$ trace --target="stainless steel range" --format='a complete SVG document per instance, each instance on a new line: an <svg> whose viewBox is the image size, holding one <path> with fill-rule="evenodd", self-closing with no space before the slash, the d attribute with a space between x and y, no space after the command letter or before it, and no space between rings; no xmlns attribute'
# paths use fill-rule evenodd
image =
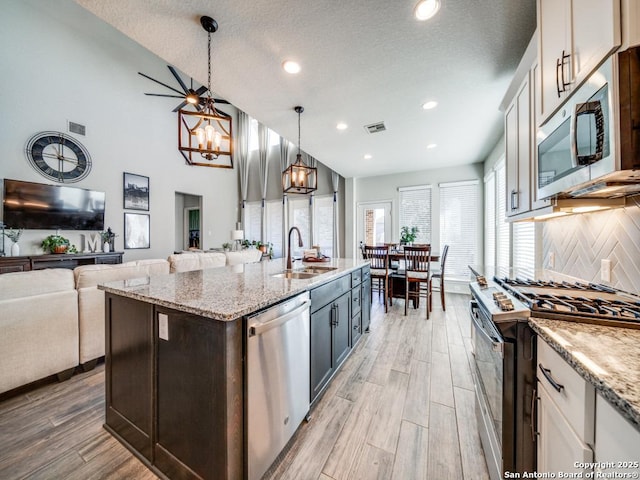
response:
<svg viewBox="0 0 640 480"><path fill-rule="evenodd" d="M478 275L478 280L470 284L472 296L470 309L472 322L472 341L476 371L476 411L482 444L491 480L504 479L503 472L531 472L535 470L535 438L532 434L533 420L531 413L535 386L535 360L534 335L527 322L531 311L512 294L506 291L495 282Z"/></svg>
<svg viewBox="0 0 640 480"><path fill-rule="evenodd" d="M472 270L477 280L470 284L472 296L471 304L472 334L476 372L476 409L483 447L490 475L493 480L504 478L504 472L534 472L536 465L536 446L535 419L532 413L535 396L536 368L535 335L527 323L529 316L633 328L640 328L640 297L597 284L548 280L542 281L506 276L496 276L489 280Z"/></svg>

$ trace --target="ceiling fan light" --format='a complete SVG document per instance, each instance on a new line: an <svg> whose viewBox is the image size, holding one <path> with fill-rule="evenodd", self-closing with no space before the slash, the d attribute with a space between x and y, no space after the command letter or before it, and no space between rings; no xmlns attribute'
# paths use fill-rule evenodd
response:
<svg viewBox="0 0 640 480"><path fill-rule="evenodd" d="M440 7L440 0L420 0L415 8L414 12L415 18L421 21L425 21L433 17L438 11Z"/></svg>
<svg viewBox="0 0 640 480"><path fill-rule="evenodd" d="M190 92L192 93L187 94L185 98L186 102L190 104L194 105L199 103L199 96L194 92Z"/></svg>

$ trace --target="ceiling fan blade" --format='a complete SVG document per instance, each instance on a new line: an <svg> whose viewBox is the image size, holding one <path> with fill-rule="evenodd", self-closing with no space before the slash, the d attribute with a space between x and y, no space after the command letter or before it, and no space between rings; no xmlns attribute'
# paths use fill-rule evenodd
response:
<svg viewBox="0 0 640 480"><path fill-rule="evenodd" d="M151 77L147 75L140 72L138 72L138 74L148 79L165 87L183 96L184 96L184 92L182 92L170 86Z"/></svg>
<svg viewBox="0 0 640 480"><path fill-rule="evenodd" d="M171 111L176 112L184 107L189 103L185 101L184 101Z"/></svg>
<svg viewBox="0 0 640 480"><path fill-rule="evenodd" d="M168 68L176 79L180 85L183 89L186 94L189 90L186 85L176 71L172 66L168 65Z"/></svg>
<svg viewBox="0 0 640 480"><path fill-rule="evenodd" d="M199 97L209 89L205 86L200 86L195 92Z"/></svg>
<svg viewBox="0 0 640 480"><path fill-rule="evenodd" d="M229 104L230 106L230 102L226 100L222 99L214 98L214 102L216 103L225 104Z"/></svg>
<svg viewBox="0 0 640 480"><path fill-rule="evenodd" d="M177 95L160 94L146 93L145 94L145 95L150 96L154 96L172 98L176 98L183 99L184 97L184 95L179 96Z"/></svg>

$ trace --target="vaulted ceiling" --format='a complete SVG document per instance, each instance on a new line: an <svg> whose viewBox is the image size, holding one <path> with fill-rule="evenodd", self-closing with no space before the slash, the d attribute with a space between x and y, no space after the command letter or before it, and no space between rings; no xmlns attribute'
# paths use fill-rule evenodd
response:
<svg viewBox="0 0 640 480"><path fill-rule="evenodd" d="M497 109L518 63L536 27L535 0L441 0L441 9L433 19L419 23L412 14L417 0L348 0L344 1L280 0L261 1L231 0L75 0L84 7L171 64L205 85L207 80L207 35L198 21L203 14L215 18L220 28L212 37L213 91L289 140L297 143L297 116L292 107L302 104L302 149L347 178L453 166L478 162L486 157L503 131L502 114ZM283 72L282 61L294 58L303 68L297 76ZM363 126L384 121L386 131L370 134ZM426 111L421 106L430 99L439 102L436 108ZM349 126L343 131L335 127L340 121ZM169 82L173 80L167 69L167 77L159 80Z"/></svg>

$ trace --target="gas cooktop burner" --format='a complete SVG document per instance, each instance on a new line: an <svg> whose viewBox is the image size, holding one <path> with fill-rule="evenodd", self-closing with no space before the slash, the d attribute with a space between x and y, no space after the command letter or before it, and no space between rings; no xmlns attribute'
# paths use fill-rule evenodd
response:
<svg viewBox="0 0 640 480"><path fill-rule="evenodd" d="M579 319L586 318L596 320L624 322L626 324L634 324L640 327L640 298L629 294L625 294L607 286L597 284L576 282L576 283L500 278L494 278L495 281L530 308L533 315L544 316L548 318Z"/></svg>

